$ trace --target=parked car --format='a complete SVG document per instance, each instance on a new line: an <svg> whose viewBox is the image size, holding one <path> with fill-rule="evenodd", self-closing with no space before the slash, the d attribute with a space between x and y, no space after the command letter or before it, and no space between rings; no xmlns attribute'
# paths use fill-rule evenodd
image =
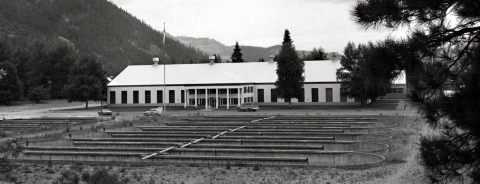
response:
<svg viewBox="0 0 480 184"><path fill-rule="evenodd" d="M144 112L143 116L144 114L144 116L148 116L152 115L161 116L162 110L157 108L152 108Z"/></svg>
<svg viewBox="0 0 480 184"><path fill-rule="evenodd" d="M105 115L112 115L113 114L111 110L107 109L101 109L98 113L100 116Z"/></svg>
<svg viewBox="0 0 480 184"><path fill-rule="evenodd" d="M238 106L237 109L239 111L254 111L259 110L259 107L257 102L249 102L241 104L241 106Z"/></svg>

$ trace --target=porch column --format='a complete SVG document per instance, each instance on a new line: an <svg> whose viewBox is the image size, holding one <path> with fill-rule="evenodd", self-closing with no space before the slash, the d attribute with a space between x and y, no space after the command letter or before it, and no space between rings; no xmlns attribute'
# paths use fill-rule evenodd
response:
<svg viewBox="0 0 480 184"><path fill-rule="evenodd" d="M195 104L194 104L196 108L198 103L197 100L197 94L198 92L196 88L195 90L194 101Z"/></svg>
<svg viewBox="0 0 480 184"><path fill-rule="evenodd" d="M188 94L188 90L186 89L184 89L184 93L185 97L184 95L184 100L185 104L184 102L184 108L188 107L187 106L188 100L187 102L188 97L187 99Z"/></svg>
<svg viewBox="0 0 480 184"><path fill-rule="evenodd" d="M215 100L216 104L216 109L218 109L219 100L218 97L218 88L216 88L216 96Z"/></svg>
<svg viewBox="0 0 480 184"><path fill-rule="evenodd" d="M227 109L229 109L230 101L229 97L229 93L230 89L228 87L227 89Z"/></svg>
<svg viewBox="0 0 480 184"><path fill-rule="evenodd" d="M242 88L238 88L237 91L238 89L237 94L238 102L237 106L241 105L241 99L240 95Z"/></svg>
<svg viewBox="0 0 480 184"><path fill-rule="evenodd" d="M208 109L208 91L205 87L205 109Z"/></svg>

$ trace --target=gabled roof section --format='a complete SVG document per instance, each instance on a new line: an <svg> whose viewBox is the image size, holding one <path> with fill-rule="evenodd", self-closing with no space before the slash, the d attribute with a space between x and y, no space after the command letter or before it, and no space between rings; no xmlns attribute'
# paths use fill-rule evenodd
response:
<svg viewBox="0 0 480 184"><path fill-rule="evenodd" d="M274 83L277 78L276 69L278 64L266 62L249 62L245 63L235 63L195 64L156 65L130 65L109 83L108 86L128 86L163 85L164 77L164 66L166 77L166 85L190 85L213 84L230 84L261 83ZM340 61L323 60L321 61L305 61L305 82L336 82L336 70L341 67Z"/></svg>

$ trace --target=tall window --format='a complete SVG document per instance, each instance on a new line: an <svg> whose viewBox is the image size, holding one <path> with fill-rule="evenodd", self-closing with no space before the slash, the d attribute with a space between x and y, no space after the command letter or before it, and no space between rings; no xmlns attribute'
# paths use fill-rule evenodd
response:
<svg viewBox="0 0 480 184"><path fill-rule="evenodd" d="M127 96L127 91L123 91L121 92L122 104L126 104L127 102L128 97Z"/></svg>
<svg viewBox="0 0 480 184"><path fill-rule="evenodd" d="M181 103L185 103L185 90L181 90Z"/></svg>
<svg viewBox="0 0 480 184"><path fill-rule="evenodd" d="M347 95L341 95L341 93L340 94L340 102L347 102ZM345 88L340 88L340 90L341 92L345 92Z"/></svg>
<svg viewBox="0 0 480 184"><path fill-rule="evenodd" d="M116 100L115 91L110 91L110 104L115 104L116 102Z"/></svg>
<svg viewBox="0 0 480 184"><path fill-rule="evenodd" d="M318 102L319 101L318 88L312 88L312 102Z"/></svg>
<svg viewBox="0 0 480 184"><path fill-rule="evenodd" d="M298 97L298 102L305 102L305 99L304 101L305 97L304 92L305 94L304 90L305 91L303 87L301 90L301 94L299 98Z"/></svg>
<svg viewBox="0 0 480 184"><path fill-rule="evenodd" d="M257 89L258 93L258 102L264 102L264 89Z"/></svg>
<svg viewBox="0 0 480 184"><path fill-rule="evenodd" d="M150 90L146 90L145 93L145 103L151 103L151 94Z"/></svg>
<svg viewBox="0 0 480 184"><path fill-rule="evenodd" d="M277 94L276 89L271 89L271 102L277 102Z"/></svg>
<svg viewBox="0 0 480 184"><path fill-rule="evenodd" d="M133 91L133 103L139 103L139 91Z"/></svg>
<svg viewBox="0 0 480 184"><path fill-rule="evenodd" d="M161 90L157 90L157 103L163 103L163 91Z"/></svg>
<svg viewBox="0 0 480 184"><path fill-rule="evenodd" d="M175 91L173 90L169 90L169 103L175 103Z"/></svg>
<svg viewBox="0 0 480 184"><path fill-rule="evenodd" d="M332 88L326 88L326 102L333 102L333 99Z"/></svg>

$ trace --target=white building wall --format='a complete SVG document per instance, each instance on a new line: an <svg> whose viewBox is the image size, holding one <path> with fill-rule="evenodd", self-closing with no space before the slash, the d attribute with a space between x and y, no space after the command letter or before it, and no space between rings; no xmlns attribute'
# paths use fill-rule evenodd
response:
<svg viewBox="0 0 480 184"><path fill-rule="evenodd" d="M259 104L280 105L287 103L284 99L277 99L276 103L271 103L271 90L275 88L274 84L261 84L253 86L253 92L245 93L244 91L244 87L248 87L252 85L226 86L207 86L203 87L199 86L195 87L175 86L166 86L163 96L164 98L163 102L170 106L183 106L181 92L182 90L195 89L221 89L228 88L232 89L234 88L238 89L240 88L242 92L240 96L240 99L243 104L244 98L253 96L254 102L258 102L258 89L264 89L264 102ZM125 87L109 87L107 101L109 105L122 105L122 98L121 93L123 91L127 91L127 103L123 105L132 106L160 106L164 103L157 103L157 90L164 90L163 86L129 86ZM305 98L305 102L298 102L298 99L292 99L292 103L313 104L330 104L326 102L326 88L332 88L332 98L334 103L338 104L340 101L340 83L320 83L318 84L304 84ZM312 88L318 88L318 103L312 103ZM170 104L169 100L169 90L175 90L175 102ZM139 91L139 103L134 105L133 101L133 91ZM145 102L145 91L150 89L151 103L147 104ZM115 91L116 104L111 104L110 99L110 91ZM187 104L189 98L193 98L195 94L188 94L186 102ZM238 94L230 94L229 98L238 98ZM227 94L219 94L218 97L222 98L226 98ZM199 94L196 98L205 98L205 94ZM346 102L354 102L354 99L349 98ZM210 94L209 97L214 96L214 94Z"/></svg>

